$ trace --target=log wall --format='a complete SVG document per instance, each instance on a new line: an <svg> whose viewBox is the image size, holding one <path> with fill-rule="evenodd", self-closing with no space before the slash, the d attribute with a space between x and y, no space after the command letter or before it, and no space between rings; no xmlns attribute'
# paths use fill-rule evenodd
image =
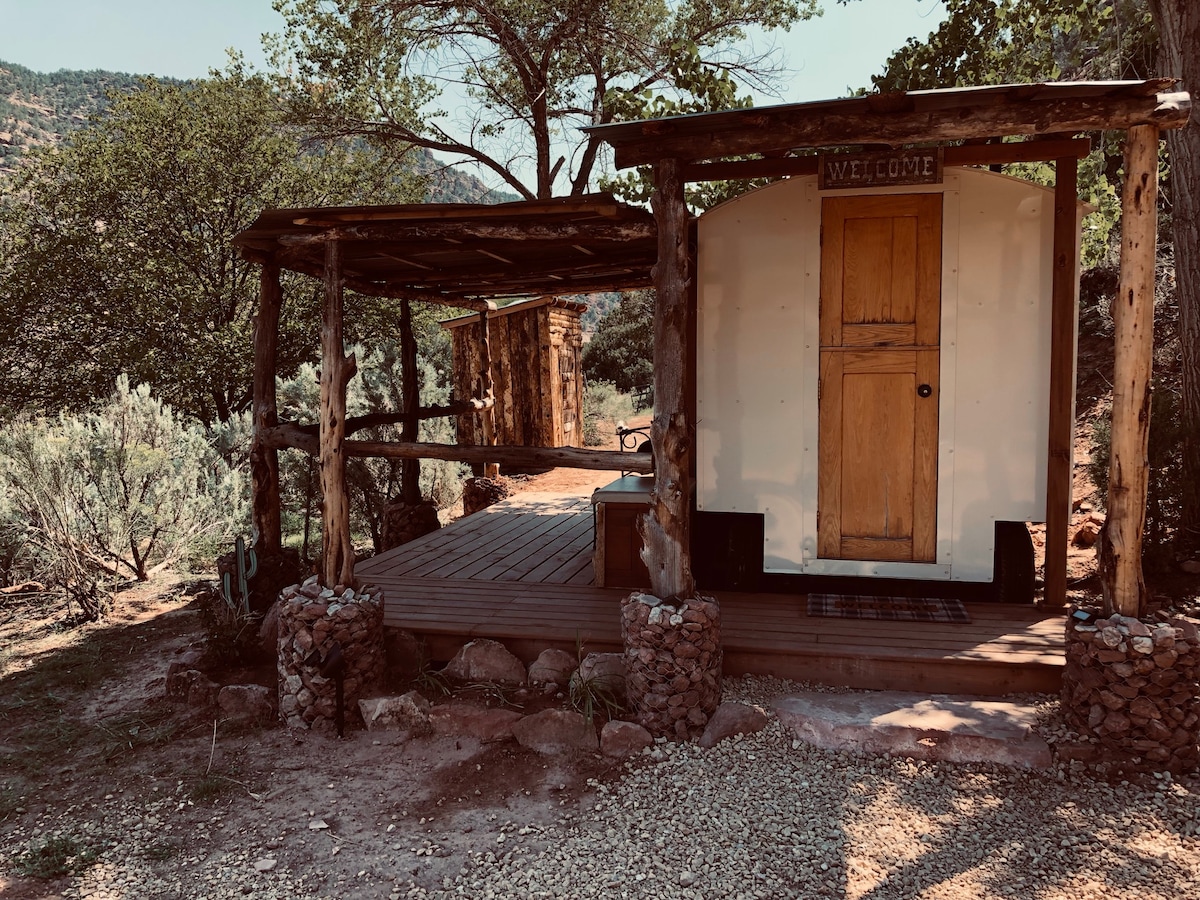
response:
<svg viewBox="0 0 1200 900"><path fill-rule="evenodd" d="M495 398L496 442L503 446L582 447L583 376L582 371L582 332L580 316L586 306L571 301L542 299L508 307L489 316L489 333L491 369ZM444 323L451 335L454 371L454 393L456 398L481 397L480 326L475 316ZM480 415L476 413L458 416L458 443L464 445L485 444Z"/></svg>

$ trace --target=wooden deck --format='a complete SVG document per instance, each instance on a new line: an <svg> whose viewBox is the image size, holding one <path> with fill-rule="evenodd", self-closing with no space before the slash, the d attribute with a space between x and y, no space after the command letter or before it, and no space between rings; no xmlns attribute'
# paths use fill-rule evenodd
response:
<svg viewBox="0 0 1200 900"><path fill-rule="evenodd" d="M588 652L621 650L619 603L628 590L595 588L591 569L592 517L589 499L575 495L526 493L451 524L446 528L359 564L356 576L385 589L385 624L413 631L427 641L433 659L448 659L466 640L485 637L499 640L528 662L547 646ZM1045 614L1031 607L982 603L967 604L973 621L968 624L888 622L807 616L804 595L718 592L723 622L724 668L727 674L755 673L855 687L998 695L1013 692L1059 690L1063 663L1063 614Z"/></svg>

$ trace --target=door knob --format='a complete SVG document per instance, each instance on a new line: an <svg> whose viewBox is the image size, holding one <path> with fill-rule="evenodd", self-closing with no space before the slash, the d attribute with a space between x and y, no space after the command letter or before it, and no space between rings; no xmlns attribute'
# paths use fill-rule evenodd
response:
<svg viewBox="0 0 1200 900"><path fill-rule="evenodd" d="M933 391L931 385L926 383L918 386L917 392L920 397L925 398L930 397Z"/></svg>

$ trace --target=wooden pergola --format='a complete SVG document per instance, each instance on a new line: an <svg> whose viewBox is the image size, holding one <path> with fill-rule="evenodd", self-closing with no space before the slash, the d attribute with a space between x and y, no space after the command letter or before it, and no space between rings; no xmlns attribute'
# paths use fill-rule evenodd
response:
<svg viewBox="0 0 1200 900"><path fill-rule="evenodd" d="M260 556L279 553L282 545L277 449L291 446L319 456L323 496L322 580L328 585L353 583L353 565L345 468L347 457L434 458L484 464L650 470L650 456L580 449L496 446L494 436L488 317L498 298L574 294L648 287L656 254L655 225L649 213L598 194L578 198L493 205L469 204L267 210L235 240L244 258L262 264L261 301L255 324L254 433L251 454L255 543ZM401 301L399 329L405 394L403 412L346 419L346 386L357 370L354 356L346 356L342 326L345 290ZM277 337L283 300L280 277L283 268L323 279L319 424L279 423L275 393ZM480 369L485 374L477 396L457 399L447 406L420 408L416 387L417 362L410 307L413 301L477 312L481 322ZM463 446L417 442L420 419L478 412L484 416L485 446ZM402 439L391 443L347 440L359 428L400 423ZM405 500L417 500L419 463L404 466L403 485Z"/></svg>
<svg viewBox="0 0 1200 900"><path fill-rule="evenodd" d="M1050 605L1065 602L1074 382L1077 166L1091 145L1076 135L1108 129L1127 130L1120 297L1113 306L1117 335L1112 471L1105 555L1118 607L1136 611L1142 600L1140 548L1145 496L1156 227L1157 152L1160 130L1183 126L1191 100L1169 80L1021 85L887 94L591 127L613 146L617 168L653 166L653 216L604 195L498 205L375 207L268 211L236 240L246 258L263 264L261 309L256 323L253 444L254 520L260 553L278 551L280 539L277 448L291 445L319 454L324 495L322 576L326 584L350 583L354 577L343 466L348 455L651 471L651 456L568 449L433 445L415 441L419 417L491 409L490 386L446 409L421 410L409 387L416 360L406 306L413 300L478 311L485 337L493 298L653 287L657 290L654 342L655 412L652 428L655 489L642 534L654 593L663 598L695 593L689 548L694 444L694 256L683 186L692 181L814 174L822 148L941 146L946 166L1049 161L1056 170L1047 521L1046 597ZM384 443L346 440L363 423L345 419L345 389L356 368L341 339L344 290L401 300L406 392L401 442ZM320 424L316 429L279 424L275 402L275 343L282 300L278 275L285 268L324 279Z"/></svg>

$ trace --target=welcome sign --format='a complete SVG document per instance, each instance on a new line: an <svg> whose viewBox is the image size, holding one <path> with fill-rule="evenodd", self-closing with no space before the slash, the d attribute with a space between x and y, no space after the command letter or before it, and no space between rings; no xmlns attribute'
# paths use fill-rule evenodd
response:
<svg viewBox="0 0 1200 900"><path fill-rule="evenodd" d="M925 149L835 154L819 154L818 184L820 190L901 185L937 184L942 182L943 164L942 147Z"/></svg>

